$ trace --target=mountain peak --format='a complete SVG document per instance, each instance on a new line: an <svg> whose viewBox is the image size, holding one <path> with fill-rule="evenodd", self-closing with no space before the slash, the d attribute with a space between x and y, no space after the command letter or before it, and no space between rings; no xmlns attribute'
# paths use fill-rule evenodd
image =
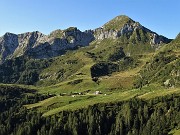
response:
<svg viewBox="0 0 180 135"><path fill-rule="evenodd" d="M180 39L180 32L172 42L175 43L176 41L179 45Z"/></svg>
<svg viewBox="0 0 180 135"><path fill-rule="evenodd" d="M120 15L118 16L117 16L110 21L112 21L113 20L120 21L133 20L131 18L125 15Z"/></svg>
<svg viewBox="0 0 180 135"><path fill-rule="evenodd" d="M180 39L180 31L179 33L176 37L176 39Z"/></svg>
<svg viewBox="0 0 180 135"><path fill-rule="evenodd" d="M114 30L118 30L122 28L125 24L130 23L130 24L136 22L132 20L132 19L125 15L121 15L119 16L118 16L111 20L105 24L103 26L104 29L108 30L113 29Z"/></svg>

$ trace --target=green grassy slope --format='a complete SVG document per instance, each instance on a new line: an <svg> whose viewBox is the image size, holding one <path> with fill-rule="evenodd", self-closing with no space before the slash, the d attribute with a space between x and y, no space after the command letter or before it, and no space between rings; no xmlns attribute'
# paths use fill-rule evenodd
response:
<svg viewBox="0 0 180 135"><path fill-rule="evenodd" d="M141 90L139 89L128 90L124 91L108 92L102 92L102 94L95 95L94 93L88 93L84 95L74 95L76 96L68 95L62 96L58 95L42 101L38 103L26 105L26 106L28 109L37 108L39 111L44 113L43 116L46 116L55 114L64 110L76 110L81 108L85 108L91 105L93 105L99 103L103 103L116 102L121 101L128 100L135 97L138 98L145 100L154 99L152 98L159 97L171 94L180 94L180 89L178 88L170 89L166 89L156 84L154 84L147 87L143 87Z"/></svg>
<svg viewBox="0 0 180 135"><path fill-rule="evenodd" d="M140 72L140 74L139 81L136 83L139 85L145 85L145 84L157 82L164 86L169 87L175 87L180 85L180 41L178 36L177 38L170 43L164 46L154 54L153 58L149 61L146 64L142 69Z"/></svg>
<svg viewBox="0 0 180 135"><path fill-rule="evenodd" d="M43 93L46 92L55 93L58 95L54 97L35 104L31 104L26 106L28 108L36 108L40 111L44 113L43 116L48 116L60 112L64 110L74 110L87 107L99 103L106 103L113 102L122 101L130 99L134 97L142 99L147 100L171 94L180 94L179 84L174 87L166 87L160 82L166 78L172 76L172 70L179 70L179 66L177 65L179 60L179 42L177 39L170 43L171 44L166 45L159 50L154 53L153 52L143 53L139 52L132 55L133 58L138 60L137 66L133 67L130 67L125 70L113 73L109 76L104 76L99 78L99 82L98 84L92 81L89 68L96 62L100 61L101 57L95 59L85 54L85 50L89 52L95 56L104 56L99 53L101 50L105 57L103 59L105 62L108 58L108 54L105 55L106 49L113 52L110 47L118 45L111 42L111 46L109 46L108 42L102 42L97 45L101 47L94 47L98 44L96 42L87 48L82 48L74 53L74 56L81 56L85 59L88 64L78 70L73 76L68 78L64 81L52 86L46 87L39 87L39 92ZM145 84L137 89L133 89L133 84L137 85L136 84L138 80L137 77L141 75L144 80L146 76L153 81L149 81L147 85ZM73 96L75 92L84 92L88 89L88 92L82 95L77 95ZM103 94L95 95L95 91L101 91ZM65 94L64 96L60 96L60 94ZM164 72L164 74L157 74L159 73ZM101 46L105 45L105 49ZM124 51L128 48L124 47ZM177 79L177 85L179 82ZM73 83L77 81L79 83ZM168 66L172 67L169 69ZM144 77L143 75L147 75ZM173 67L170 66L174 65ZM155 67L148 67L153 66Z"/></svg>
<svg viewBox="0 0 180 135"><path fill-rule="evenodd" d="M135 22L127 16L123 15L122 16L118 16L113 19L107 23L102 26L107 30L113 29L114 30L118 30L124 26L124 24L128 23L129 22L130 23Z"/></svg>

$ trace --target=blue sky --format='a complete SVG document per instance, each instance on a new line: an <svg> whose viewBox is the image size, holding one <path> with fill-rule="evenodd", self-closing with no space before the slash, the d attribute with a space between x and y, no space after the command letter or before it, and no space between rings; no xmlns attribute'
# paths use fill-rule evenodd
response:
<svg viewBox="0 0 180 135"><path fill-rule="evenodd" d="M48 34L52 31L58 29L65 29L71 26L77 27L81 30L89 29L93 29L101 26L105 23L117 16L122 14L128 16L134 20L140 22L144 26L156 32L169 38L175 38L180 31L180 0L0 0L0 36L7 32L10 32L18 34L30 31L39 31L45 34Z"/></svg>

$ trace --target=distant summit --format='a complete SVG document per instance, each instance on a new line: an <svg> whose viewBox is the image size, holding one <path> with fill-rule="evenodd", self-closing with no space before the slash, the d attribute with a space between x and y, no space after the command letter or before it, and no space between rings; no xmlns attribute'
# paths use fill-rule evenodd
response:
<svg viewBox="0 0 180 135"><path fill-rule="evenodd" d="M103 26L104 29L109 30L118 30L122 28L125 24L131 24L136 22L132 20L132 19L125 15L121 15L119 16L118 16L111 20L105 24Z"/></svg>
<svg viewBox="0 0 180 135"><path fill-rule="evenodd" d="M96 38L101 40L107 38L112 38L114 39L122 37L127 39L130 42L134 44L141 43L147 43L152 45L153 46L157 47L162 43L169 43L171 40L163 36L159 35L155 32L154 32L143 26L140 23L133 20L127 16L124 15L118 16L106 23L101 27L97 29L96 28L94 34Z"/></svg>

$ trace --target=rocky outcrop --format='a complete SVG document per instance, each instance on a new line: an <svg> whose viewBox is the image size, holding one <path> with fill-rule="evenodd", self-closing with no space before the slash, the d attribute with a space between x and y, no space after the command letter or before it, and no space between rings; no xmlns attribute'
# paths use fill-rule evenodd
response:
<svg viewBox="0 0 180 135"><path fill-rule="evenodd" d="M89 45L90 42L94 40L94 38L92 34L91 33L83 32L82 32L76 28L69 30L65 30L63 33L61 38L58 38L54 37L48 38L42 43L41 43L37 46L29 50L26 54L28 54L30 56L37 58L48 58L57 56L62 54L65 50L70 49L77 48L79 46L85 46Z"/></svg>
<svg viewBox="0 0 180 135"><path fill-rule="evenodd" d="M15 50L13 54L13 57L18 57L22 55L27 51L32 49L33 48L37 47L38 45L45 42L48 38L47 36L37 31L33 32L31 32L20 34L18 36L18 46Z"/></svg>
<svg viewBox="0 0 180 135"><path fill-rule="evenodd" d="M103 27L99 28L98 28L93 31L96 39L98 40L102 40L107 38L111 38L114 39L118 38L123 35L130 33L132 34L134 30L136 30L138 28L144 28L140 25L136 25L139 24L134 22L133 25L131 21L131 23L125 23L122 27L122 28L114 30L114 29L107 30L107 29Z"/></svg>
<svg viewBox="0 0 180 135"><path fill-rule="evenodd" d="M169 43L171 40L167 38L166 38L163 36L159 35L155 33L151 33L150 39L151 37L150 42L150 43L152 47L157 46L158 46L163 43Z"/></svg>
<svg viewBox="0 0 180 135"><path fill-rule="evenodd" d="M98 28L94 30L87 30L83 32L79 30L75 27L71 27L65 30L58 30L54 31L49 35L45 35L37 31L20 34L16 35L17 34L7 33L4 36L0 37L0 63L4 62L7 59L17 57L24 55L26 55L35 58L47 58L54 57L60 55L64 52L69 49L77 48L79 46L87 46L88 44L94 40L101 40L110 38L112 39L116 39L122 36L126 36L128 40L129 39L138 39L139 42L141 40L141 35L136 31L141 30L143 34L145 33L146 35L142 35L148 39L144 41L154 46L158 45L162 43L168 43L170 40L151 31L143 26L137 22L134 21L126 16L119 16L104 25L100 28ZM135 33L134 35L132 34Z"/></svg>
<svg viewBox="0 0 180 135"><path fill-rule="evenodd" d="M85 46L89 45L90 42L94 40L94 36L89 32L82 32L76 28L70 28L68 29L63 31L61 37L58 37L50 35L45 35L39 32L38 31L25 33L17 35L15 34L7 33L3 36L0 39L0 63L9 58L18 57L24 55L26 55L35 58L48 58L57 56L63 53L65 50L75 48L79 46Z"/></svg>
<svg viewBox="0 0 180 135"><path fill-rule="evenodd" d="M146 35L149 37L147 37L149 41L149 45L150 44L153 46L160 45L158 44L164 43L168 43L172 40L170 40L164 37L159 35L152 31L146 28L139 23L134 21L130 19L130 21L127 21L124 25L123 24L121 28L117 29L118 28L114 29L110 29L110 30L103 27L93 30L94 35L96 40L101 40L109 38L116 39L124 35L128 35L127 39L128 38L131 38L131 35L137 30L142 30L144 34L145 33L149 33ZM136 35L139 41L141 39L140 35ZM118 22L113 22L115 26L115 24ZM115 20L117 20L116 18ZM110 25L109 23L108 25Z"/></svg>
<svg viewBox="0 0 180 135"><path fill-rule="evenodd" d="M108 38L116 39L118 36L118 31L112 30L105 30L102 28L98 28L93 31L94 33L95 39L98 40L102 40Z"/></svg>
<svg viewBox="0 0 180 135"><path fill-rule="evenodd" d="M10 33L6 33L4 36L0 37L0 63L2 62L8 57L12 56L12 55L17 47L18 47L19 43L18 42L18 36L14 34Z"/></svg>

